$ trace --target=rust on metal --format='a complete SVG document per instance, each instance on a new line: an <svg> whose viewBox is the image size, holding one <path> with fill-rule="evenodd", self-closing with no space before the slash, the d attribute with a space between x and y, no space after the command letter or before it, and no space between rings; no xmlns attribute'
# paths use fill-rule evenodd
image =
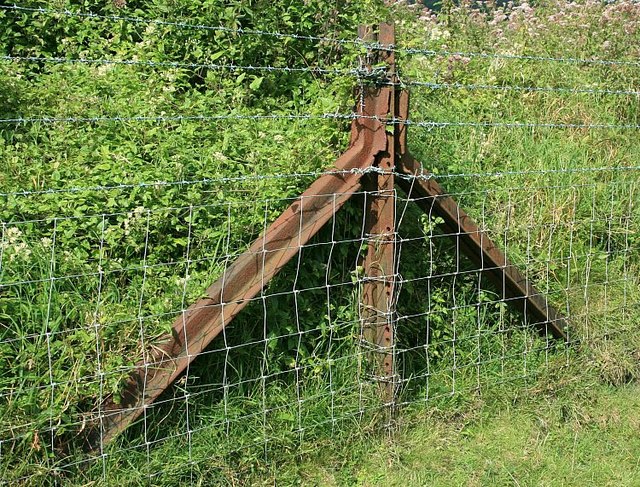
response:
<svg viewBox="0 0 640 487"><path fill-rule="evenodd" d="M567 322L519 269L509 261L503 252L493 241L454 200L451 196L447 195L434 178L413 177L427 174L420 163L407 153L402 157L399 169L401 173L412 176L409 180L397 178L399 185L426 213L440 216L443 220L440 226L448 236L459 239L461 252L468 256L489 277L502 293L505 300L533 319L536 326L544 333L550 332L555 338L566 340Z"/></svg>
<svg viewBox="0 0 640 487"><path fill-rule="evenodd" d="M438 215L443 221L439 225L446 235L458 240L459 248L494 284L502 293L503 299L533 319L534 324L545 335L550 332L554 337L566 341L567 320L549 303L545 295L539 292L526 276L514 265L508 259L487 233L478 227L474 221L439 184L427 171L409 152L407 146L407 125L401 122L409 118L409 92L402 91L396 94L397 105L396 124L403 127L396 140L396 145L398 154L396 168L398 174L409 178L396 177L396 182L409 198L414 198L417 205L428 215Z"/></svg>
<svg viewBox="0 0 640 487"><path fill-rule="evenodd" d="M386 132L387 139L386 150L378 154L374 163L379 171L366 176L363 182L365 192L365 236L368 248L363 263L364 280L360 305L364 340L374 350L375 374L382 386L385 402L393 403L395 397L396 377L394 354L395 314L396 239L395 230L395 210L396 206L394 173L395 165L395 148L396 132L400 127L396 124L392 124L393 133ZM394 27L389 24L381 24L376 38L372 39L368 36L362 40L373 40L383 45L394 45ZM387 63L388 68L388 79L395 82L394 63L394 51L379 51L379 58L374 61ZM389 94L390 103L388 117L395 115L395 90L393 85L384 88Z"/></svg>

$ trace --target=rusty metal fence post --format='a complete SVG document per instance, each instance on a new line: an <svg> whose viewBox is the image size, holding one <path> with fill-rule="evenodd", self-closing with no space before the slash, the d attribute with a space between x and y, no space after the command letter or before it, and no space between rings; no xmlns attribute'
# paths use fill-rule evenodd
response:
<svg viewBox="0 0 640 487"><path fill-rule="evenodd" d="M387 125L385 150L376 155L374 165L379 170L365 176L363 187L365 191L365 236L367 243L367 249L363 264L364 280L362 286L360 305L363 339L365 346L373 351L373 378L380 384L383 402L388 406L392 417L396 395L395 332L396 323L395 302L397 265L396 260L396 193L395 186L396 144L398 124ZM367 92L366 100L384 89L389 95L389 111L386 118L393 119L395 112L395 55L392 49L387 50L381 49L372 53L372 61L377 65L386 64L385 86L372 86L365 88ZM394 26L390 24L380 24L377 32L373 32L370 27L360 29L360 38L365 41L372 41L381 46L393 46L395 42Z"/></svg>

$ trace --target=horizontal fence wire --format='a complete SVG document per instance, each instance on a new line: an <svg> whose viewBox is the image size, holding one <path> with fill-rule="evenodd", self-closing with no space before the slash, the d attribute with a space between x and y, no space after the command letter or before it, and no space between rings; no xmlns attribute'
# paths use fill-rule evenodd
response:
<svg viewBox="0 0 640 487"><path fill-rule="evenodd" d="M23 117L4 119L0 119L0 124L30 124L37 123L46 124L69 123L74 124L120 122L151 122L155 123L166 122L194 121L203 122L239 120L252 120L256 121L267 120L327 120L332 119L351 120L364 117L355 114L326 113L322 114L272 114L268 115L258 114L245 114L197 115L191 116L187 115L161 116L104 117L100 116L94 117Z"/></svg>
<svg viewBox="0 0 640 487"><path fill-rule="evenodd" d="M126 16L110 15L104 15L88 12L80 12L68 10L59 10L44 8L36 8L14 5L10 6L0 6L0 10L20 12L38 13L50 15L57 15L74 17L159 25L184 29L207 30L268 37L293 39L342 44L349 44L368 49L377 50L388 50L409 55L438 56L460 56L472 58L519 60L545 62L613 66L640 66L640 61L609 59L599 59L558 56L527 55L460 51L438 50L419 48L407 48L353 39L343 39L276 32L240 28L236 29L220 26L215 26L196 24L185 22L175 22Z"/></svg>
<svg viewBox="0 0 640 487"><path fill-rule="evenodd" d="M230 183L266 181L270 180L289 179L293 180L311 178L316 179L324 175L335 176L376 174L383 175L391 174L396 178L409 181L416 180L428 181L433 179L444 180L470 177L486 179L505 178L512 176L537 176L567 174L568 175L589 173L639 171L640 166L567 167L555 169L540 169L508 170L488 172L439 173L426 172L418 174L409 174L401 173L396 170L385 170L375 166L371 166L364 169L356 168L345 170L329 170L300 173L261 174L230 177L207 178L190 180L160 181L118 184L114 185L52 188L30 190L26 189L9 192L0 192L0 197L9 197L32 196L83 193L97 193L138 189L160 189L164 187L202 185L222 185ZM25 220L11 223L31 223L47 221L45 218L36 220ZM112 216L127 213L111 213ZM473 194L468 192L464 194ZM185 209L190 207L181 207Z"/></svg>
<svg viewBox="0 0 640 487"><path fill-rule="evenodd" d="M365 69L361 68L343 69L330 69L318 67L259 66L246 66L231 64L163 62L134 60L130 59L95 59L27 56L0 56L0 61L7 61L37 63L102 65L114 65L191 69L204 68L216 70L241 71L256 71L294 73L307 73L327 75L335 75L372 78L385 73L383 68ZM409 79L403 79L400 83L395 83L380 81L381 86L422 87L437 90L450 90L454 89L475 91L480 90L525 92L560 93L603 95L640 95L640 90L631 90L592 88L519 86L515 85L492 85L468 83L445 83L421 81Z"/></svg>
<svg viewBox="0 0 640 487"><path fill-rule="evenodd" d="M85 215L85 219L98 221L99 234L79 233L73 240L74 247L88 240L97 255L67 272L55 264L70 248L59 233L67 217L54 217L33 227L29 221L5 222L2 228L2 287L5 299L19 288L21 296L34 296L41 289L51 289L46 302L55 303L63 293L82 292L82 282L98 281L100 286L84 297L89 307L98 306L86 325L0 338L0 347L44 344L48 358L54 359L53 345L74 339L83 333L98 338L109 329L136 328L142 340L135 348L154 339L156 323L186 313L189 282L200 265L219 261L218 273L239 255L228 251L214 258L192 255L201 224L189 217L203 210L227 214L226 239L232 235L231 205L223 202L215 205L192 205L181 208L156 208L117 214ZM402 215L394 242L400 249L400 272L395 276L401 298L396 316L398 331L406 333L393 352L404 361L405 373L397 380L402 393L395 406L408 407L475 390L484 382L514 382L531 377L540 362L547 363L556 352L554 343L529 334L535 321L520 323L506 308L512 300L498 290L489 292L482 275L495 269L489 265L471 266L456 247L461 234L417 226L409 206L420 200L397 195L398 213ZM514 251L525 269L554 269L553 278L548 270L536 278L543 296L565 305L573 323L590 323L603 317L588 308L592 300L601 299L602 292L619 297L604 312L629 313L636 304L637 283L627 262L634 258L631 236L637 223L638 168L605 167L550 171L517 171L485 175L484 181L506 178L511 184L449 194L458 200L476 200L481 227ZM179 440L197 441L198 436L222 423L231 432L253 422L263 429L258 445L279 441L263 418L281 415L294 418L293 434L304 437L320 426L305 423L303 411L330 397L335 401L332 414L325 420L330 424L383 411L385 406L359 399L351 410L340 410L337 404L342 394L361 396L364 376L352 385L341 384L336 375L326 391L304 392L290 403L271 403L267 398L268 383L283 381L306 388L319 364L298 362L292 369L269 370L269 358L258 359L266 369L253 375L202 380L201 371L183 381L174 394L145 409L145 437L142 443L67 463L108 462L124 452L149 451ZM346 246L352 248L351 262L355 266L358 248L373 238L360 232L349 237L337 229L337 218L320 240L303 245L328 265L325 282L295 284L305 272L305 259L294 260L293 281L282 281L281 289L265 290L247 302L259 307L254 311L270 324L269 304L279 299L291 299L293 315L301 320L291 330L238 340L231 332L200 356L200 360L222 360L221 365L253 349L269 350L278 343L292 341L299 355L304 342L330 331L330 346L344 346L354 329L361 328L361 317L343 318L332 324L305 325L300 303L308 296L324 297L324 306L331 310L334 298L357 291L367 280L349 278L349 273L332 276L331 254ZM154 427L154 410L190 410L200 399L219 394L230 410L237 389L266 391L253 412L220 417L219 423L191 425L188 429L160 432ZM137 370L138 364L106 366L104 360L113 354L102 340L97 341L102 365L77 377L56 378L29 386L29 394L51 394L53 403L70 388L106 388L106 384ZM139 264L108 269L105 248L111 231L123 232L124 224L113 218L119 216L140 221L127 227L138 229L134 239L145 243ZM189 254L178 260L158 261L160 249L150 242L158 226L173 213L184 219ZM512 215L513 201L522 200L525 216L535 208L529 185L533 178L553 179L534 187L551 195L548 214L570 210L568 219L541 222ZM141 276L144 293L130 302L138 312L121 319L108 309L119 304L105 294L124 276ZM147 301L153 294L157 272L163 268L176 270L179 301L163 310L146 311ZM60 433L58 419L48 426L24 419L3 428L2 445L31 440L35 429L41 437ZM10 279L30 257L24 249L42 255L38 247L50 251L52 272L39 279L14 281ZM328 371L365 363L368 355L378 350L361 337L350 351L327 360ZM103 416L100 409L65 414L64 428L80 430ZM602 183L587 183L590 174L636 174L633 178ZM567 255L554 255L551 245L559 236L573 243ZM430 336L431 328L440 326L445 315L454 327L451 335ZM604 279L573 273L570 268L580 262L587 263L591 273L605 273ZM488 200L502 194L505 211L487 213ZM424 273L416 271L415 256L403 265L405 255L426 257ZM448 174L443 180L476 180L477 176ZM58 321L61 310L51 305L49 322ZM294 199L256 203L260 206L290 204ZM619 195L617 201L602 198L604 188ZM423 338L409 338L419 322ZM581 184L564 178L571 175L588 178ZM441 301L441 293L452 293L455 302ZM3 390L1 400L23 392ZM424 300L406 299L415 293L427 295ZM604 331L591 334L589 341L609 333ZM377 193L361 192L355 196L375 197ZM162 365L146 358L145 367ZM614 240L622 238L622 248L614 248ZM421 369L416 361L419 356L428 369ZM400 305L402 301L414 304L406 309ZM488 324L498 318L499 328ZM522 335L523 342L514 342L514 337ZM525 241L524 255L518 243ZM270 222L264 216L262 228ZM368 378L375 384L375 374Z"/></svg>
<svg viewBox="0 0 640 487"><path fill-rule="evenodd" d="M518 128L533 129L538 128L561 129L580 129L613 130L617 129L630 130L635 130L640 129L640 124L632 123L625 124L607 123L550 123L528 122L492 122L488 121L484 122L462 121L423 121L401 120L391 120L387 123L431 129L455 127L496 128Z"/></svg>
<svg viewBox="0 0 640 487"><path fill-rule="evenodd" d="M499 91L530 92L555 93L581 94L604 95L629 95L636 96L640 95L640 90L624 90L612 89L590 88L556 87L521 86L517 85L495 85L468 83L444 83L407 80L398 85L410 87L414 86L427 88L435 90L463 90L476 91L480 90Z"/></svg>
<svg viewBox="0 0 640 487"><path fill-rule="evenodd" d="M238 115L232 114L192 116L150 116L116 117L23 117L0 119L0 124L29 124L38 123L45 124L68 123L141 122L215 121L234 120L374 120L386 125L401 125L431 129L439 129L453 127L520 128L581 129L616 130L614 129L635 130L640 129L640 124L634 123L557 123L527 122L494 122L486 121L482 122L466 121L427 121L369 116L353 112L346 113L301 114L271 115Z"/></svg>
<svg viewBox="0 0 640 487"><path fill-rule="evenodd" d="M19 12L38 13L53 16L62 16L115 21L123 21L136 24L148 24L190 30L196 30L215 31L243 35L249 35L261 37L270 37L280 39L288 39L352 45L369 49L385 50L394 47L371 42L366 42L356 39L344 39L289 33L276 32L253 29L235 28L230 28L222 26L215 26L176 21L169 21L128 16L110 15L104 15L91 12L82 12L65 9L60 10L45 8L36 8L14 5L10 6L0 6L0 10Z"/></svg>
<svg viewBox="0 0 640 487"><path fill-rule="evenodd" d="M373 78L384 73L384 68L365 69L361 68L343 69L331 69L315 67L261 66L209 63L196 63L162 62L127 59L95 59L27 56L0 56L0 61L7 61L37 63L66 64L115 65L190 69L205 68L216 70L241 71L255 71L322 74ZM394 83L375 80L381 86L422 87L437 90L467 90L474 91L481 90L527 92L560 93L604 95L640 95L640 90L630 90L594 88L519 86L520 85L495 85L468 83L443 83L404 79L400 82Z"/></svg>
<svg viewBox="0 0 640 487"><path fill-rule="evenodd" d="M608 66L623 66L636 67L640 66L640 61L612 59L580 58L568 56L567 57L561 56L557 57L551 56L498 53L484 52L462 51L439 50L416 48L402 48L395 51L412 55L420 55L429 57L442 56L446 57L457 56L480 59L494 59L513 60L573 64L595 65Z"/></svg>
<svg viewBox="0 0 640 487"><path fill-rule="evenodd" d="M336 75L356 77L369 76L375 76L377 71L356 68L350 69L330 69L318 67L261 66L208 63L159 62L128 59L96 59L26 56L0 56L0 61L26 62L33 63L67 64L110 65L137 66L155 68L171 68L192 69L205 68L214 70L239 71L275 72L292 73L306 73L328 75Z"/></svg>

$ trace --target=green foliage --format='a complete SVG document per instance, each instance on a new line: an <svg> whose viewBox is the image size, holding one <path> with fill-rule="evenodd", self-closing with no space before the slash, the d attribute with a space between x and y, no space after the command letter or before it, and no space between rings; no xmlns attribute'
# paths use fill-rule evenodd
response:
<svg viewBox="0 0 640 487"><path fill-rule="evenodd" d="M205 475L215 484L277 477L281 458L290 466L313 452L364 438L385 420L376 384L360 375L366 365L360 345L358 243L362 226L362 201L350 202L295 260L239 315L157 407L149 409L146 425L134 425L96 461L81 467L78 437L102 396L119 394L129 371L144 354L144 346L165 335L175 316L198 296L314 178L313 174L330 165L348 144L347 124L333 120L184 120L0 124L0 382L1 478L32 483L87 483L106 476L105 482L180 484ZM621 8L591 3L582 12L549 0L534 9L446 4L439 18L371 1L106 1L28 2L25 6L159 20L156 24L128 20L0 10L0 55L79 59L127 59L175 66L1 61L0 66L0 118L298 115L351 111L354 80L351 76L249 68L255 66L343 69L354 67L359 50L353 44L249 34L249 30L353 39L357 24L395 18L402 46L434 50L441 55L397 55L402 78L450 83L638 90L637 67L548 62L445 54L453 51L632 59L637 26ZM638 324L639 215L637 162L640 151L636 132L466 127L427 130L410 127L410 149L461 204L572 320L572 331L584 345L580 355L584 368L608 383L619 384L639 378L636 339L622 340ZM514 391L568 352L555 350L504 303L501 290L478 278L478 266L461 257L454 241L441 233L437 217L421 215L409 205L398 228L402 240L397 340L401 403L432 404L435 409L464 407L475 392L509 380ZM411 119L429 121L639 123L636 100L629 96L513 90L434 90L412 86ZM586 167L607 167L599 172L578 172ZM212 64L242 66L233 70L215 68ZM551 17L564 11L561 28Z"/></svg>

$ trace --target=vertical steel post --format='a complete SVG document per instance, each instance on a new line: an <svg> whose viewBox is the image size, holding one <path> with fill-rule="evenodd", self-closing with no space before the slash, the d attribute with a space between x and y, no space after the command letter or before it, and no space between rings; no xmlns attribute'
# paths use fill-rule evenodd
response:
<svg viewBox="0 0 640 487"><path fill-rule="evenodd" d="M397 128L395 124L387 125L386 135L387 139L386 149L377 154L374 165L378 171L368 174L363 186L365 190L365 236L367 243L367 252L363 262L364 280L360 306L362 323L363 341L373 350L374 375L381 385L381 390L385 403L393 410L396 392L395 333L395 305L396 251L395 214L396 206L394 172L395 167ZM382 91L388 91L389 105L388 119L394 119L396 101L394 92L395 72L395 58L393 49L376 51L375 61L387 64L387 74L385 86L370 87L364 102L372 96L380 96ZM394 27L389 24L380 24L376 39L379 44L392 46L394 42Z"/></svg>

